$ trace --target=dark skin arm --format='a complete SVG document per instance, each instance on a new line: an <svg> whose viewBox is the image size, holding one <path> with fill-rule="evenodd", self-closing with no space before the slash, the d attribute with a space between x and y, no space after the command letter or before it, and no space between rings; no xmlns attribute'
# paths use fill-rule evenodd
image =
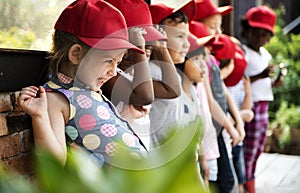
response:
<svg viewBox="0 0 300 193"><path fill-rule="evenodd" d="M250 77L251 83L256 81L257 80L268 77L270 77L270 71L271 73L274 69L274 66L270 65L260 73L256 75ZM281 74L276 79L272 81L272 86L274 87L278 87L283 84L281 83L283 82Z"/></svg>
<svg viewBox="0 0 300 193"><path fill-rule="evenodd" d="M126 70L129 66L134 68L134 74L132 82L119 74L108 81L101 87L103 94L107 97L116 105L121 101L125 102L126 104L130 104L138 106L148 105L152 103L154 99L153 85L147 58L145 54L140 54L136 52L129 50L126 58L124 57L126 61L122 61L119 66L120 69ZM142 45L138 48L145 50L145 41L142 35L139 31L130 31L129 34L130 40L133 44L138 45Z"/></svg>
<svg viewBox="0 0 300 193"><path fill-rule="evenodd" d="M257 80L264 78L269 77L269 74L271 70L271 67L269 66L260 73L256 75L252 76L250 76L250 79L251 83L256 81Z"/></svg>
<svg viewBox="0 0 300 193"><path fill-rule="evenodd" d="M159 81L153 80L153 83L155 98L168 99L176 98L176 97L180 96L181 92L180 88L180 84L177 72L172 59L167 48L166 43L165 41L157 41L155 45L154 43L153 51L151 55L151 59L156 65L160 66L162 74L162 81Z"/></svg>

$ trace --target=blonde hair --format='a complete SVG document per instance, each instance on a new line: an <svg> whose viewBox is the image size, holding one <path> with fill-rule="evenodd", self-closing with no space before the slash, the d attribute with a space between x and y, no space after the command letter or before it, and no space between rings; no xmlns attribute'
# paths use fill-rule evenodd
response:
<svg viewBox="0 0 300 193"><path fill-rule="evenodd" d="M52 37L52 42L51 49L49 55L50 62L49 65L49 69L51 74L54 75L59 71L59 67L63 64L70 62L68 57L68 53L71 46L75 44L79 44L83 47L86 52L90 49L90 47L77 38L75 35L63 31L57 30L55 30Z"/></svg>

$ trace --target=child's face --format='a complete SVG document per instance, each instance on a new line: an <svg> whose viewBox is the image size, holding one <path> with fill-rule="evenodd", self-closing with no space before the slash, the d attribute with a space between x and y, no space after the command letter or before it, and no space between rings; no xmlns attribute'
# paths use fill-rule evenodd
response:
<svg viewBox="0 0 300 193"><path fill-rule="evenodd" d="M91 89L95 91L99 91L101 86L112 77L116 76L116 69L118 65L121 61L126 51L126 49L111 50L100 50L92 48L86 54L82 59L78 68L76 75L76 79L77 79L81 82L91 87Z"/></svg>
<svg viewBox="0 0 300 193"><path fill-rule="evenodd" d="M189 81L196 82L202 82L206 71L207 71L207 67L204 60L205 59L204 55L200 54L195 56L194 56L188 59L185 64L184 72L186 76L191 80Z"/></svg>
<svg viewBox="0 0 300 193"><path fill-rule="evenodd" d="M189 33L188 24L183 22L175 24L166 26L164 27L165 31L167 35L168 40L167 45L170 55L171 56L174 63L180 63L184 62L185 58L190 46L190 44L188 41L188 37Z"/></svg>
<svg viewBox="0 0 300 193"><path fill-rule="evenodd" d="M208 33L211 35L218 35L222 33L221 27L222 23L222 18L221 14L216 14L211 16L207 18L206 18L202 21L205 25Z"/></svg>
<svg viewBox="0 0 300 193"><path fill-rule="evenodd" d="M270 41L270 40L272 36L271 32L270 32L267 30L259 28L250 28L246 36L246 40L248 45L254 49L254 50L259 51L259 48L263 46Z"/></svg>

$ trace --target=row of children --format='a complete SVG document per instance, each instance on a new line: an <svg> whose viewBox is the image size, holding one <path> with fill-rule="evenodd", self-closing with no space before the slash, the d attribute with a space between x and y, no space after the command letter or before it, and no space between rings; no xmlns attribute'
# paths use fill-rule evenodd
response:
<svg viewBox="0 0 300 193"><path fill-rule="evenodd" d="M202 129L203 135L199 136L199 146L195 155L197 162L191 163L200 166L199 178L203 180L203 189L208 192L243 192L244 182L249 192L254 192L254 175L256 161L263 148L267 122L267 101L272 100L272 93L266 68L270 61L270 55L262 46L272 37L276 16L272 11L265 7L252 8L247 13L243 26L243 36L247 43L241 47L232 37L221 34L222 16L232 12L232 6L216 7L211 0L193 0L176 9L162 4L147 5L143 0L77 0L68 6L60 15L54 27L53 42L50 58L51 79L42 87L30 86L22 89L17 101L23 110L31 116L36 148L45 148L55 155L62 163L66 162L68 146L79 147L89 153L90 157L103 168L112 167L122 167L122 160L114 160L114 156L120 148L125 149L129 156L143 158L151 156L151 152L168 142L175 130L201 118L195 129ZM249 122L254 118L255 122L249 123L252 130L244 131L244 122ZM263 122L264 126L259 136L256 130ZM246 164L244 164L243 148L245 151ZM243 49L247 51L245 57Z"/></svg>

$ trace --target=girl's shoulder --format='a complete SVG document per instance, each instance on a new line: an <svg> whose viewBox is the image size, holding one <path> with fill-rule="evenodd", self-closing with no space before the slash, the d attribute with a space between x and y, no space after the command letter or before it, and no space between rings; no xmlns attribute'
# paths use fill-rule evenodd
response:
<svg viewBox="0 0 300 193"><path fill-rule="evenodd" d="M70 115L70 107L68 99L61 93L59 92L46 92L47 96L48 110L49 116L53 115L55 116L59 116L57 115L62 114L65 121L66 123L69 119Z"/></svg>

